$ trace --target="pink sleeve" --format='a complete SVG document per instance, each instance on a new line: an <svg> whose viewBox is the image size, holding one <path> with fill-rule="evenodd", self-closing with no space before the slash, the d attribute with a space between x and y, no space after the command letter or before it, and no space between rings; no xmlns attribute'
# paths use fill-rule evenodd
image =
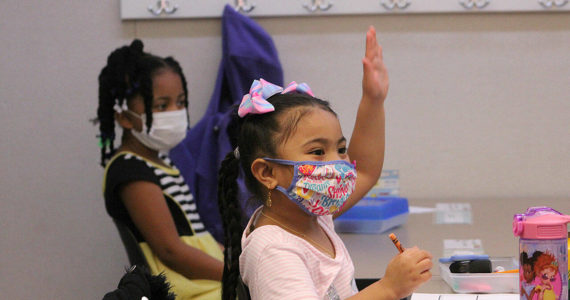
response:
<svg viewBox="0 0 570 300"><path fill-rule="evenodd" d="M262 251L257 263L254 265L255 271L251 274L255 274L249 283L249 287L252 300L261 299L266 300L277 299L281 300L306 299L319 299L317 291L306 264L303 258L305 256L299 250L289 247L269 246Z"/></svg>

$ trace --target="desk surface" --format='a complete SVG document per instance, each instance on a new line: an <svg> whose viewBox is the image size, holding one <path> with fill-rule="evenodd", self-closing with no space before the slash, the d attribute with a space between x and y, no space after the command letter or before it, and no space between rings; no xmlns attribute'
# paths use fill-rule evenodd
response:
<svg viewBox="0 0 570 300"><path fill-rule="evenodd" d="M350 254L355 266L355 278L377 278L382 277L389 261L398 252L387 235L393 231L405 247L411 247L415 245L430 252L434 258L433 278L419 288L417 292L434 293L452 293L452 291L439 275L437 260L443 255L443 239L480 239L486 254L493 257L509 256L514 257L518 256L518 239L512 234L512 224L513 214L522 213L530 206L548 206L564 213L570 213L570 198L552 199L543 199L533 198L514 199L486 199L426 200L417 201L408 198L410 206L435 207L436 203L470 203L472 211L472 224L434 224L434 213L416 214L410 214L406 224L382 234L339 234Z"/></svg>

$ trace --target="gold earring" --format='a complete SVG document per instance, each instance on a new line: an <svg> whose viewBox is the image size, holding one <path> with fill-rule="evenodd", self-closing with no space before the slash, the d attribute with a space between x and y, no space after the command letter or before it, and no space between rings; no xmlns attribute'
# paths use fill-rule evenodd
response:
<svg viewBox="0 0 570 300"><path fill-rule="evenodd" d="M268 194L266 204L267 207L271 207L272 206L271 195L271 191L272 190L268 189Z"/></svg>

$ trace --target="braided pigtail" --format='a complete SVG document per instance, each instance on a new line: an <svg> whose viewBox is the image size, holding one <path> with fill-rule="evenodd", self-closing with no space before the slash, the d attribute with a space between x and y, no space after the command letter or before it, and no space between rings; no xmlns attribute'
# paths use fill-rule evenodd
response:
<svg viewBox="0 0 570 300"><path fill-rule="evenodd" d="M184 92L186 97L184 102L187 107L188 105L188 101L187 94L188 96L187 81L180 65L173 57L166 57L165 60L166 64L170 67L180 76Z"/></svg>
<svg viewBox="0 0 570 300"><path fill-rule="evenodd" d="M180 77L182 84L185 96L184 103L187 108L188 106L188 95L187 82L185 76L181 67L179 63L172 57L166 57L165 60L166 64L174 70ZM190 124L189 116L188 115L188 110L187 112L188 124Z"/></svg>
<svg viewBox="0 0 570 300"><path fill-rule="evenodd" d="M236 299L236 289L239 279L240 274L239 269L239 257L241 253L241 238L243 230L243 216L237 196L238 192L237 180L239 172L239 161L235 156L233 152L230 152L223 161L219 172L218 191L219 210L222 217L225 236L224 243L224 266L222 282L222 300L232 300Z"/></svg>
<svg viewBox="0 0 570 300"><path fill-rule="evenodd" d="M109 56L107 60L107 64L102 70L99 76L99 104L97 112L97 119L100 131L99 138L99 145L101 149L101 165L104 167L115 151L114 143L115 135L115 120L114 116L115 112L115 105L122 107L127 99L134 94L132 81L136 73L136 65L138 60L143 54L143 46L141 40L134 40L130 46L124 46L113 51Z"/></svg>
<svg viewBox="0 0 570 300"><path fill-rule="evenodd" d="M149 133L152 125L153 118L152 111L153 93L152 84L152 78L151 74L142 73L138 80L140 86L138 92L143 97L144 103L144 107L146 119L146 123L145 124L147 129L147 133Z"/></svg>
<svg viewBox="0 0 570 300"><path fill-rule="evenodd" d="M141 40L135 40L131 45L131 50L133 55L138 56L138 59L136 64L132 66L133 68L129 70L130 92L130 97L138 94L142 96L144 105L144 109L146 117L146 124L147 132L150 132L152 121L152 117L153 87L152 78L156 69L164 66L162 59L143 52L143 46Z"/></svg>
<svg viewBox="0 0 570 300"><path fill-rule="evenodd" d="M101 165L104 166L108 160L114 153L115 126L114 109L115 105L122 106L127 98L133 95L133 86L132 79L135 77L137 60L143 55L143 46L141 40L134 40L130 46L124 46L113 51L109 56L107 60L107 64L102 70L99 76L99 104L97 114L97 119L100 131L99 138L99 145L101 148Z"/></svg>
<svg viewBox="0 0 570 300"><path fill-rule="evenodd" d="M101 161L100 163L103 168L114 150L113 142L115 137L114 126L114 112L113 108L115 99L113 89L111 88L112 84L111 79L108 73L111 73L108 66L104 68L99 76L99 104L97 112L97 120L99 123L99 128L100 132L99 136L99 146L101 149Z"/></svg>

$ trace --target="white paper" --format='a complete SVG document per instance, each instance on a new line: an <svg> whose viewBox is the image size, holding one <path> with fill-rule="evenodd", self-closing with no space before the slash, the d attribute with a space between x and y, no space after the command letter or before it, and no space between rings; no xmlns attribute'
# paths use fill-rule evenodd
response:
<svg viewBox="0 0 570 300"><path fill-rule="evenodd" d="M414 293L411 298L411 300L520 300L520 294L434 294L418 293Z"/></svg>
<svg viewBox="0 0 570 300"><path fill-rule="evenodd" d="M437 203L435 209L436 211L434 220L436 224L472 224L471 203Z"/></svg>
<svg viewBox="0 0 570 300"><path fill-rule="evenodd" d="M412 214L418 214L429 213L433 213L435 210L435 208L431 207L410 206L409 206L409 213Z"/></svg>
<svg viewBox="0 0 570 300"><path fill-rule="evenodd" d="M481 239L464 239L460 240L456 239L443 239L443 257L449 257L455 255L478 255L485 254L485 251L483 247Z"/></svg>

